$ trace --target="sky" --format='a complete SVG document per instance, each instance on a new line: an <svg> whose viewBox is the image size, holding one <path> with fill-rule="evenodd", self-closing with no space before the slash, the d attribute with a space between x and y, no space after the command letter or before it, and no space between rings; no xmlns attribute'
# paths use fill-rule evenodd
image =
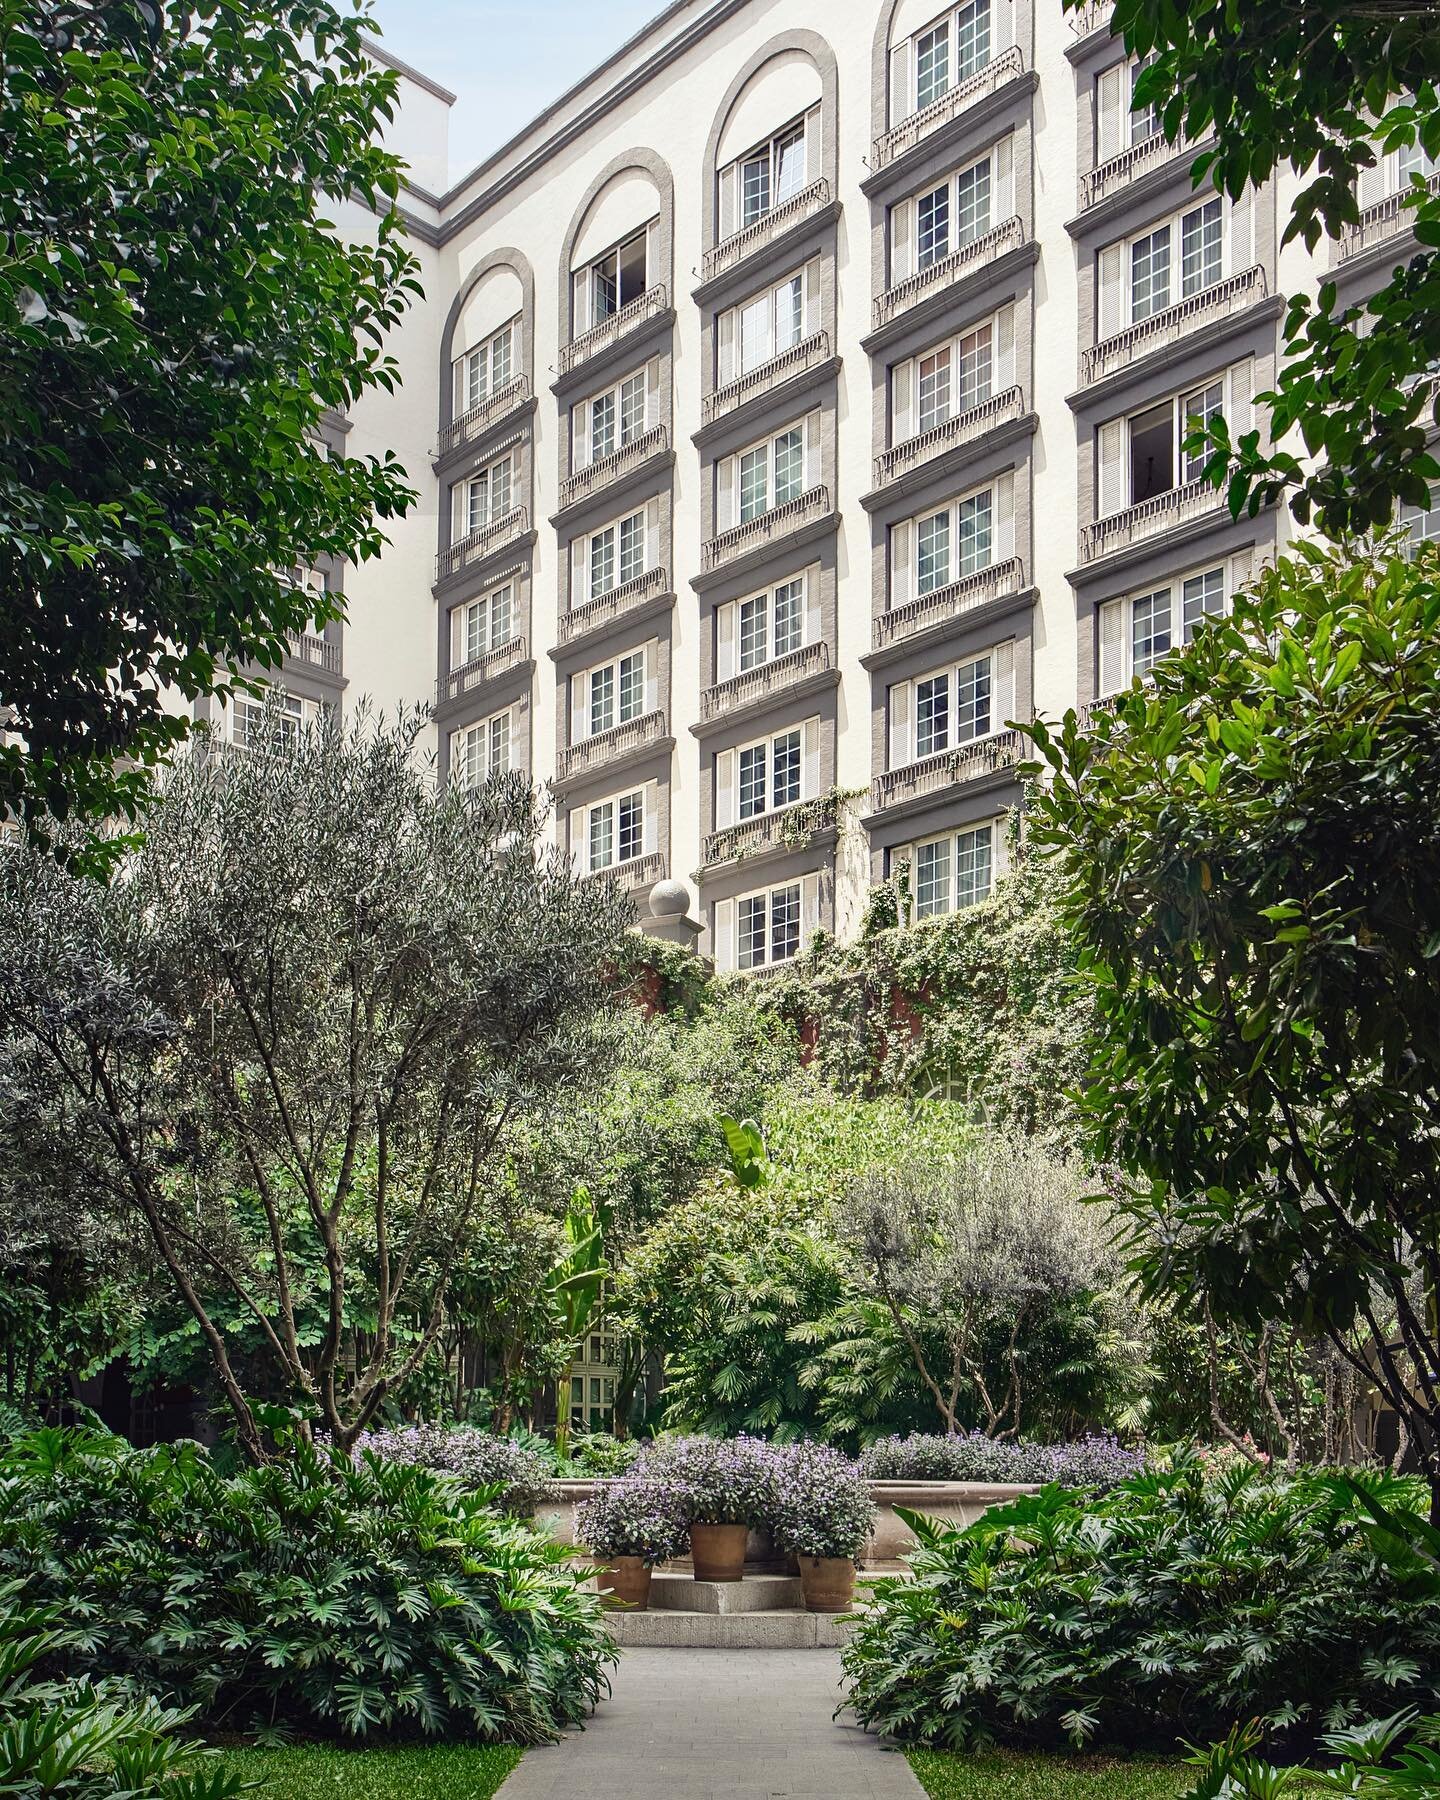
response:
<svg viewBox="0 0 1440 1800"><path fill-rule="evenodd" d="M452 182L497 148L568 87L590 71L664 8L665 0L534 0L525 5L493 0L374 0L374 13L383 30L381 41L389 50L459 96L450 119L450 165Z"/></svg>

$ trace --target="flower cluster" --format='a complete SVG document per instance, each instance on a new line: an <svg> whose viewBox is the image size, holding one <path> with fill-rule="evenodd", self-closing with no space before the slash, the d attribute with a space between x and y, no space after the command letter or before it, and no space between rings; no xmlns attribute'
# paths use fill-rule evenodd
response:
<svg viewBox="0 0 1440 1800"><path fill-rule="evenodd" d="M543 1452L510 1438L498 1437L475 1427L424 1423L400 1427L381 1427L364 1432L356 1444L356 1458L367 1451L387 1461L420 1466L451 1475L466 1489L497 1488L499 1505L519 1517L531 1517L539 1503L554 1495L553 1467Z"/></svg>
<svg viewBox="0 0 1440 1800"><path fill-rule="evenodd" d="M1110 1434L1097 1434L1068 1443L1046 1445L995 1440L978 1431L952 1436L918 1434L877 1439L860 1454L860 1474L873 1481L941 1480L1038 1485L1054 1482L1071 1487L1106 1490L1144 1468L1144 1454L1124 1447Z"/></svg>
<svg viewBox="0 0 1440 1800"><path fill-rule="evenodd" d="M660 1439L646 1449L632 1468L634 1474L664 1486L680 1498L688 1523L765 1525L768 1521L773 1495L776 1449L761 1439L744 1436L723 1440L698 1436Z"/></svg>
<svg viewBox="0 0 1440 1800"><path fill-rule="evenodd" d="M687 1544L689 1523L682 1493L660 1482L633 1474L597 1486L593 1497L576 1508L576 1533L578 1540L598 1556L637 1556L650 1566L683 1554Z"/></svg>
<svg viewBox="0 0 1440 1800"><path fill-rule="evenodd" d="M866 1480L855 1463L838 1451L818 1443L806 1442L776 1447L773 1453L773 1486L769 1524L779 1547L796 1555L833 1558L855 1558L876 1527L876 1510Z"/></svg>

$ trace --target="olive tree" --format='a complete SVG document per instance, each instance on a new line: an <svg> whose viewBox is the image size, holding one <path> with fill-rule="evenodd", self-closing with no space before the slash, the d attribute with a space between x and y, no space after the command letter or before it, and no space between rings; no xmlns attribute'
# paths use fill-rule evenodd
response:
<svg viewBox="0 0 1440 1800"><path fill-rule="evenodd" d="M84 1201L138 1222L201 1331L245 1451L264 1456L261 1423L236 1371L215 1301L242 1306L265 1347L269 1390L348 1447L388 1394L418 1369L442 1330L451 1278L504 1175L502 1160L515 1125L607 1066L607 967L628 917L628 903L610 883L579 882L558 850L541 845L545 816L525 780L503 775L473 793L441 788L417 750L418 718L387 726L363 716L252 752L202 755L174 769L162 787L144 842L104 887L29 849L6 859L0 907L0 1185L45 1186L57 1211Z"/></svg>

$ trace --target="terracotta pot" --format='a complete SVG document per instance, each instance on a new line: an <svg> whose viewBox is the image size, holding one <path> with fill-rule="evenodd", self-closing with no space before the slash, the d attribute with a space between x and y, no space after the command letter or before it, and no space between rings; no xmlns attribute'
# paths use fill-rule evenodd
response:
<svg viewBox="0 0 1440 1800"><path fill-rule="evenodd" d="M851 1558L801 1556L798 1560L802 1587L806 1610L813 1613L841 1613L849 1610L853 1601L856 1578L856 1565Z"/></svg>
<svg viewBox="0 0 1440 1800"><path fill-rule="evenodd" d="M735 1582L742 1580L748 1529L744 1524L697 1524L691 1524L690 1534L694 1579L698 1581Z"/></svg>
<svg viewBox="0 0 1440 1800"><path fill-rule="evenodd" d="M641 1557L618 1555L609 1558L606 1563L597 1568L597 1582L605 1606L639 1611L648 1609L652 1569Z"/></svg>

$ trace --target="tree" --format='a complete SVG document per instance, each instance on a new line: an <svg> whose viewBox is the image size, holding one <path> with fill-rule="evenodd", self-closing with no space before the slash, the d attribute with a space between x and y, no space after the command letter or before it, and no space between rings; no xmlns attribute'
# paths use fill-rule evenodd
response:
<svg viewBox="0 0 1440 1800"><path fill-rule="evenodd" d="M378 146L379 129L392 113L396 76L378 69L363 50L367 8L345 14L328 0L0 0L0 553L0 700L20 741L0 741L0 802L41 829L48 815L137 816L147 791L147 770L184 739L190 723L167 698L223 693L240 663L279 664L289 636L339 616L338 603L293 583L290 572L324 558L353 561L377 555L384 541L378 521L402 514L414 497L394 456L331 458L316 440L325 413L345 414L367 389L395 387L396 369L383 341L418 288L394 203L402 164ZM343 241L325 218L334 200L357 202L377 215L374 241ZM92 859L119 854L119 840L105 834L79 844Z"/></svg>
<svg viewBox="0 0 1440 1800"><path fill-rule="evenodd" d="M141 847L104 888L27 849L7 861L0 904L0 1183L42 1187L61 1217L72 1193L140 1221L204 1338L245 1451L263 1457L262 1433L209 1296L240 1306L259 1336L278 1396L348 1448L387 1395L420 1368L443 1327L451 1275L499 1186L514 1121L607 1066L605 969L630 911L611 884L576 881L557 850L540 846L543 817L523 779L504 775L472 794L441 788L417 755L418 717L387 728L362 715L346 728L327 723L287 747L193 759L170 772ZM302 1334L296 1309L313 1296L324 1320L312 1343Z"/></svg>
<svg viewBox="0 0 1440 1800"><path fill-rule="evenodd" d="M1146 1287L1258 1330L1274 1320L1317 1332L1394 1408L1426 1474L1440 1521L1440 1137L1440 837L1440 555L1423 546L1412 561L1384 546L1373 555L1301 543L1181 651L1171 654L1082 733L1072 713L1060 728L1031 727L1051 778L1031 812L1031 840L1054 857L1081 965L1097 997L1083 1107L1092 1154L1121 1164L1133 1179L1123 1203L1132 1257Z"/></svg>
<svg viewBox="0 0 1440 1800"><path fill-rule="evenodd" d="M1292 511L1332 535L1384 525L1398 500L1425 507L1439 467L1425 445L1429 424L1440 419L1440 390L1427 378L1440 361L1440 197L1423 176L1440 152L1440 22L1434 5L1398 0L1268 0L1262 5L1206 0L1180 7L1157 0L1115 0L1111 27L1133 55L1152 60L1135 86L1136 105L1157 105L1169 141L1215 139L1195 160L1195 176L1233 197L1287 165L1301 180L1283 237L1315 247L1323 235L1336 240L1359 221L1358 179L1390 150L1415 147L1425 158L1404 201L1423 251L1400 267L1363 303L1339 309L1333 284L1290 297L1285 323L1285 359L1267 404L1274 444L1297 428L1313 462L1307 467L1288 447L1262 450L1260 432L1233 441L1223 419L1196 438L1212 450L1208 472L1238 513L1289 493ZM1065 0L1073 11L1087 0Z"/></svg>

